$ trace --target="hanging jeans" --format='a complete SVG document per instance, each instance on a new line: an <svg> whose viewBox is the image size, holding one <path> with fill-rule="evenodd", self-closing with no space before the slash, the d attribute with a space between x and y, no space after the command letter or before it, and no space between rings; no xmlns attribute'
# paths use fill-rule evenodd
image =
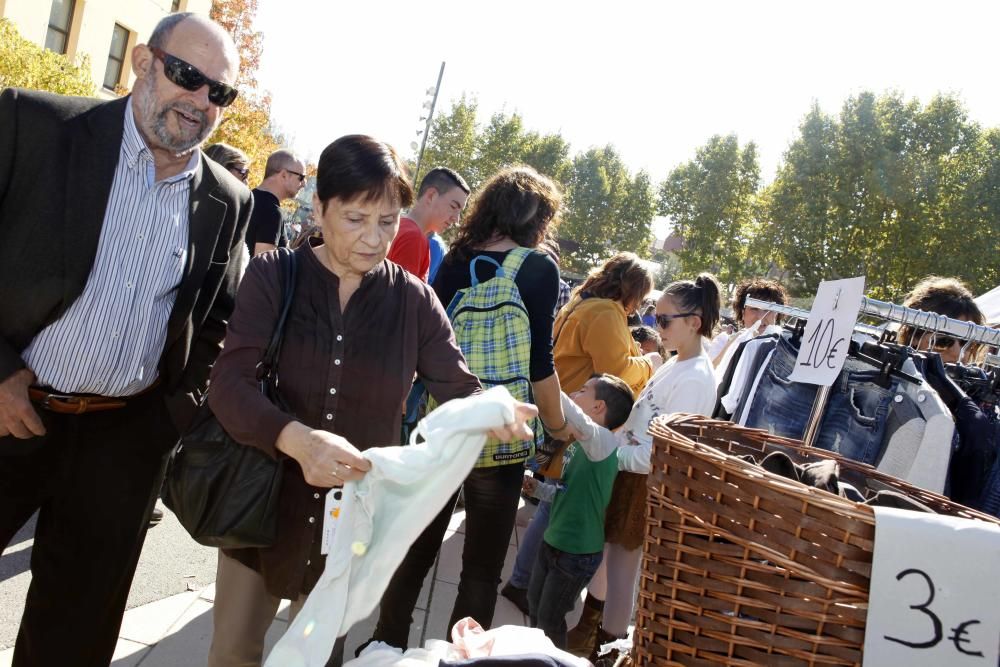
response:
<svg viewBox="0 0 1000 667"><path fill-rule="evenodd" d="M880 454L884 440L886 420L898 380L892 378L889 388L884 388L875 382L880 371L860 361L848 358L831 389L815 445L857 461L873 464ZM779 341L770 363L763 373L747 417L746 426L765 429L777 435L802 439L817 391L817 386L788 380L795 366L798 349L786 334Z"/></svg>

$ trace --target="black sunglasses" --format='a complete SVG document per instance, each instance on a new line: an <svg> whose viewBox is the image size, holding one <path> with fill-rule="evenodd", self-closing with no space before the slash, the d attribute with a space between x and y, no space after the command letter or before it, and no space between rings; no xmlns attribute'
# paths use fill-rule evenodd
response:
<svg viewBox="0 0 1000 667"><path fill-rule="evenodd" d="M690 316L696 315L699 313L691 312L686 312L673 315L659 314L655 314L655 323L661 328L666 329L673 320L680 319Z"/></svg>
<svg viewBox="0 0 1000 667"><path fill-rule="evenodd" d="M285 169L285 171L298 177L298 179L300 183L304 182L305 178L305 174L304 174L287 169Z"/></svg>
<svg viewBox="0 0 1000 667"><path fill-rule="evenodd" d="M205 85L209 86L208 98L211 103L221 107L226 107L232 104L239 94L237 89L224 83L210 79L192 65L168 53L157 47L149 47L154 56L163 62L163 71L167 79L176 85L189 91L196 91Z"/></svg>

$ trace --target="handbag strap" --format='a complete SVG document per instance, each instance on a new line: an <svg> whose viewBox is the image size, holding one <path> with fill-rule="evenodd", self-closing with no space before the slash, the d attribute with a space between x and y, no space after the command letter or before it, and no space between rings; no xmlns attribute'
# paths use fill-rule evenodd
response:
<svg viewBox="0 0 1000 667"><path fill-rule="evenodd" d="M278 248L278 264L282 271L282 299L280 311L268 345L257 366L257 378L259 382L264 383L270 379L276 367L284 336L284 329L293 299L296 287L297 267L297 253L286 248Z"/></svg>

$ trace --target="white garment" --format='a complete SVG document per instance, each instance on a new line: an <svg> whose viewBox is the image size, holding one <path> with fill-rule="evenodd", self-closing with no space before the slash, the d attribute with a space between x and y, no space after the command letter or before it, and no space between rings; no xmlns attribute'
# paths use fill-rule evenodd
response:
<svg viewBox="0 0 1000 667"><path fill-rule="evenodd" d="M641 473L649 473L652 442L648 429L650 422L658 416L679 412L706 415L712 414L716 400L716 378L709 357L704 353L679 363L676 356L659 368L642 391L623 427L617 431L612 432L590 420L577 405L564 394L562 402L565 415L581 435L580 444L587 442L588 456L595 460L600 460L618 447L619 470Z"/></svg>
<svg viewBox="0 0 1000 667"><path fill-rule="evenodd" d="M760 319L750 327L744 329L734 336L730 341L722 359L715 369L716 378L719 383L725 375L728 367L732 360L741 343L748 341L758 336L762 336L772 334L779 334L783 331L779 325L773 325L763 326L764 319Z"/></svg>
<svg viewBox="0 0 1000 667"><path fill-rule="evenodd" d="M455 662L482 657L522 656L527 654L546 655L558 659L561 663L582 667L590 666L590 662L555 647L551 640L539 629L510 625L501 626L487 631L469 617L457 622L452 629L452 643L441 640L427 640L423 649L411 649L403 653L400 649L381 643L375 643L368 646L358 658L345 663L344 667L374 667L438 665L440 660Z"/></svg>
<svg viewBox="0 0 1000 667"><path fill-rule="evenodd" d="M754 380L747 399L741 407L740 413L737 417L736 421L740 426L745 426L750 412L750 407L756 394L765 371L768 367L775 353L776 349L771 349L762 363Z"/></svg>
<svg viewBox="0 0 1000 667"><path fill-rule="evenodd" d="M721 399L721 403L726 412L735 416L744 387L749 382L755 382L757 378L751 378L750 374L757 356L758 348L766 343L773 344L773 340L764 338L755 338L747 342L734 370L730 383L728 393ZM752 395L748 402L752 402Z"/></svg>
<svg viewBox="0 0 1000 667"><path fill-rule="evenodd" d="M336 640L373 611L411 544L443 507L472 469L486 441L486 431L515 421L515 402L504 387L496 387L476 396L448 401L419 423L409 446L373 448L362 453L373 465L361 481L345 483L336 529L323 574L284 636L280 639L266 660L266 667L319 667L325 665ZM426 442L414 444L418 434Z"/></svg>
<svg viewBox="0 0 1000 667"><path fill-rule="evenodd" d="M705 344L706 351L710 359L714 359L725 347L731 336L736 334L730 334L723 331L718 334L715 338Z"/></svg>

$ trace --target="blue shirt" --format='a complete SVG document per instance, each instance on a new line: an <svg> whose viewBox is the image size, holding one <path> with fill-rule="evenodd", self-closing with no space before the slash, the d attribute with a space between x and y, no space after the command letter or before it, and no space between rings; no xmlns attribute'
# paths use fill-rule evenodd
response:
<svg viewBox="0 0 1000 667"><path fill-rule="evenodd" d="M157 368L166 340L167 326L187 259L189 200L191 181L200 163L200 151L196 150L182 173L156 182L154 158L135 125L131 98L126 106L121 148L103 221L95 260L82 294L60 318L41 331L21 354L28 368L35 373L38 384L63 392L127 397L148 388L157 379Z"/></svg>

